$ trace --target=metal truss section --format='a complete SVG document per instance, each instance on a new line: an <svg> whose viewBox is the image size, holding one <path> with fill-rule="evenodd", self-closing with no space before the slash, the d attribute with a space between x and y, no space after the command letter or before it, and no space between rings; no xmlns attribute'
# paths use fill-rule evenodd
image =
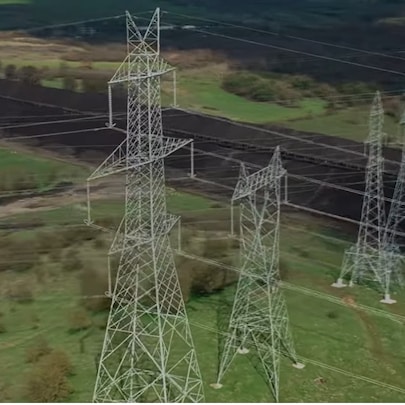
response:
<svg viewBox="0 0 405 405"><path fill-rule="evenodd" d="M222 354L216 383L212 384L212 388L220 388L223 377L237 355L252 352L259 363L271 390L275 400L279 401L279 378L280 352L289 358L298 369L304 366L298 362L289 328L288 314L285 301L280 288L279 265L280 200L282 174L286 173L281 165L280 150L277 148L268 167L249 176L242 165L238 183L235 189L234 200L240 200L241 270L229 325L229 330ZM262 205L257 203L257 193L262 188L264 192Z"/></svg>
<svg viewBox="0 0 405 405"><path fill-rule="evenodd" d="M143 36L131 17L127 12L128 57L118 70L110 84L126 81L128 86L127 121L127 138L88 179L93 180L107 175L125 172L126 177L125 194L125 213L109 251L109 255L121 255L114 287L111 281L113 277L109 273L109 295L112 301L99 363L93 398L93 402L202 402L204 397L202 380L174 261L174 255L169 238L169 232L180 218L167 213L164 162L165 157L192 141L162 137L162 119L160 95L160 76L168 70L159 55L159 9L157 9ZM87 222L92 225L90 214ZM109 103L112 104L110 91Z"/></svg>
<svg viewBox="0 0 405 405"><path fill-rule="evenodd" d="M192 142L192 140L153 136L152 137L140 136L136 141L132 147L138 151L137 155L131 157L131 159L128 158L126 148L127 144L126 140L117 147L114 151L93 173L89 178L89 181L104 177L113 174L115 174L147 164L149 164L169 156L176 151L184 147Z"/></svg>
<svg viewBox="0 0 405 405"><path fill-rule="evenodd" d="M385 225L384 193L383 184L383 157L382 153L384 113L382 105L380 93L377 92L371 108L369 124L369 136L366 142L368 157L368 162L366 170L365 189L359 230L356 244L345 252L340 276L336 283L331 285L338 288L347 286L344 282L344 277L350 274L350 280L349 285L352 286L356 283L361 283L367 280L377 282L385 294L385 270L383 264L384 251L383 240Z"/></svg>
<svg viewBox="0 0 405 405"><path fill-rule="evenodd" d="M139 237L139 234L137 234L133 237L125 233L125 216L120 224L118 229L115 235L111 246L108 254L115 254L134 247L138 247L144 244L151 243L151 239L146 237L145 238ZM171 214L167 214L164 220L164 226L161 230L162 234L167 234L171 232L180 219L180 216L175 215Z"/></svg>
<svg viewBox="0 0 405 405"><path fill-rule="evenodd" d="M274 168L270 165L254 173L249 176L244 176L243 173L246 173L246 168L242 163L241 169L241 173L240 177L233 194L232 200L235 201L242 198L252 194L268 185L272 179L271 174ZM281 177L283 176L286 172L282 167L278 168ZM279 147L275 150L279 153ZM280 162L281 165L281 159Z"/></svg>

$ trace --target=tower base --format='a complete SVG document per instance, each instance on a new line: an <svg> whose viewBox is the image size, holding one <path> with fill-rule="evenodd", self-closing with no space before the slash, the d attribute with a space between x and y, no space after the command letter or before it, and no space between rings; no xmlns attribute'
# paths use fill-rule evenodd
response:
<svg viewBox="0 0 405 405"><path fill-rule="evenodd" d="M214 389L219 389L223 387L223 385L217 382L218 383L214 383L210 384L210 387Z"/></svg>
<svg viewBox="0 0 405 405"><path fill-rule="evenodd" d="M302 363L296 362L295 364L294 362L292 366L297 369L302 369L306 366Z"/></svg>
<svg viewBox="0 0 405 405"><path fill-rule="evenodd" d="M390 295L391 294L385 294L384 299L380 300L381 303L388 304L393 304L397 302L397 301L391 298Z"/></svg>
<svg viewBox="0 0 405 405"><path fill-rule="evenodd" d="M347 284L344 283L342 278L338 278L336 282L331 285L333 287L338 288L342 288L347 287Z"/></svg>
<svg viewBox="0 0 405 405"><path fill-rule="evenodd" d="M243 355L249 353L249 349L242 347L243 348L238 348L237 351L238 354L242 354Z"/></svg>

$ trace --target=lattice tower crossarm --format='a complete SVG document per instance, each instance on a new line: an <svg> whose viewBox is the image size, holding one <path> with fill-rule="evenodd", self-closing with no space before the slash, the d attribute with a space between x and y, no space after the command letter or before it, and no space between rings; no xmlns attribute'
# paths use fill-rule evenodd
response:
<svg viewBox="0 0 405 405"><path fill-rule="evenodd" d="M93 174L90 180L115 173L126 172L125 201L125 214L109 252L120 254L120 261L111 297L112 301L96 379L93 402L202 402L204 398L202 381L186 312L175 267L174 258L169 239L169 232L176 220L174 216L169 215L166 208L164 158L190 141L162 137L162 117L160 95L160 77L171 69L159 56L159 10L156 10L145 33L141 34L128 12L127 15L128 55L109 84L126 83L128 88L127 119L127 136L125 142L119 146Z"/></svg>
<svg viewBox="0 0 405 405"><path fill-rule="evenodd" d="M288 314L284 298L280 289L279 264L280 199L281 181L284 171L281 165L280 152L278 147L268 167L248 176L245 167L242 165L238 182L233 195L233 201L240 201L241 269L229 325L229 329L220 360L217 382L211 386L220 389L222 379L237 354L245 354L252 351L259 363L276 402L279 400L279 374L280 352L289 357L297 368L303 367L297 360L292 338L289 331ZM262 204L257 203L259 190L265 191Z"/></svg>
<svg viewBox="0 0 405 405"><path fill-rule="evenodd" d="M385 224L384 194L383 173L383 158L382 151L383 135L384 111L382 105L380 93L377 92L371 108L369 124L369 135L366 142L368 153L368 161L366 169L365 188L359 230L356 244L345 251L340 277L332 286L339 287L347 286L344 282L344 277L350 274L350 287L355 283L359 283L365 280L377 281L381 288L384 289L384 270L381 266L381 257L383 250L383 236Z"/></svg>

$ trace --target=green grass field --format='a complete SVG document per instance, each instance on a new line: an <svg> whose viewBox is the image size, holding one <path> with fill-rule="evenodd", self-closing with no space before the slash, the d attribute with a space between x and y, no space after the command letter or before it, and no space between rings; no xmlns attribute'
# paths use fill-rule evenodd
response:
<svg viewBox="0 0 405 405"><path fill-rule="evenodd" d="M299 107L293 108L284 107L274 103L263 103L251 101L239 96L229 93L221 88L221 75L214 70L212 73L207 69L200 71L188 71L180 70L177 75L178 79L178 95L177 100L179 105L186 108L203 112L214 115L222 116L239 121L258 123L276 122L293 119L304 118L310 115L323 114L326 103L319 99L306 99L302 101ZM173 101L167 96L166 100ZM166 94L171 93L166 89Z"/></svg>
<svg viewBox="0 0 405 405"><path fill-rule="evenodd" d="M45 191L50 189L61 182L73 182L82 181L86 178L87 172L82 166L51 159L41 157L31 152L22 151L17 145L16 148L0 148L0 188L4 191L26 190L39 191Z"/></svg>
<svg viewBox="0 0 405 405"><path fill-rule="evenodd" d="M307 118L282 122L285 126L293 129L335 136L357 141L364 141L368 134L368 126L369 106L365 105L360 107L351 107L326 115L320 115ZM397 121L393 118L389 116L385 116L385 131L389 136L390 140L397 140L399 133L399 126Z"/></svg>
<svg viewBox="0 0 405 405"><path fill-rule="evenodd" d="M403 382L405 350L402 344L404 337L404 326L383 318L378 318L355 308L349 308L293 291L285 291L297 353L307 362L305 370L295 370L286 359L281 362L281 402L401 402L405 395L354 377L363 376L396 386L405 388ZM67 400L71 402L91 402L96 370L95 357L101 348L107 312L89 313L93 323L89 329L77 332L69 331L68 318L72 310L80 305L82 269L67 273L59 262L47 263L40 282L38 268L21 273L0 272L0 284L3 297L9 285L17 280L23 280L36 290L33 302L21 303L8 300L2 301L0 322L7 330L0 335L0 381L9 386L8 399L23 402L25 379L32 366L25 361L25 351L42 334L53 347L63 349L69 354L74 366L74 375L68 379L75 390ZM329 286L338 274L343 249L348 245L342 230L329 227L318 220L300 215L283 215L281 254L284 281L343 298L352 298L355 303L362 303L405 315L405 302L401 295L395 294L399 302L395 307L386 307L378 303L379 293L363 286L347 290L336 290ZM218 320L223 318L230 309L235 287L230 287L221 292L205 296L192 296L187 307L205 386L205 393L207 402L272 402L270 393L262 378L245 357L239 355L223 381L224 387L220 390L214 390L208 385L215 381L218 358ZM193 216L196 222L210 217L209 210L193 214L193 210L211 208L209 201L179 193L169 204ZM90 242L75 244L75 249L102 274L106 269L106 253L109 245L97 248ZM116 203L101 202L100 211L119 214ZM19 233L25 238L35 238L35 231ZM56 232L65 228L57 227L56 216L53 225ZM59 222L65 224L64 215ZM327 365L339 369L333 371Z"/></svg>

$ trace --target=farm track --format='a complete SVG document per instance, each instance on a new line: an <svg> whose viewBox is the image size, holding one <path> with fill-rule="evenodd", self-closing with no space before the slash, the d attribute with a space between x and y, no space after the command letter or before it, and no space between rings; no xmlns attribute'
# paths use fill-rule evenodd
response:
<svg viewBox="0 0 405 405"><path fill-rule="evenodd" d="M281 147L284 164L289 173L288 184L288 198L291 203L351 219L359 219L366 161L362 154L363 144L339 138L304 132L273 126L259 127L181 110L167 109L162 114L165 135L195 139L195 168L198 181L188 181L186 186L209 195L229 197L236 182L239 170L239 161L243 161L253 168L262 167L268 163L272 152L277 145ZM0 125L3 138L19 137L22 142L74 156L79 159L94 164L100 163L123 139L124 133L105 128L107 104L106 96L98 94L81 94L62 90L24 86L16 82L0 80ZM386 149L385 181L386 195L391 197L400 156L399 150ZM167 159L169 169L183 174L190 169L189 151L183 149ZM125 100L119 99L113 103L115 112L125 111ZM22 126L28 122L53 122L61 119L66 122ZM75 121L80 111L88 118L82 121ZM125 121L117 120L117 127L125 128ZM15 129L4 127L18 125ZM324 182L342 189L331 187Z"/></svg>

